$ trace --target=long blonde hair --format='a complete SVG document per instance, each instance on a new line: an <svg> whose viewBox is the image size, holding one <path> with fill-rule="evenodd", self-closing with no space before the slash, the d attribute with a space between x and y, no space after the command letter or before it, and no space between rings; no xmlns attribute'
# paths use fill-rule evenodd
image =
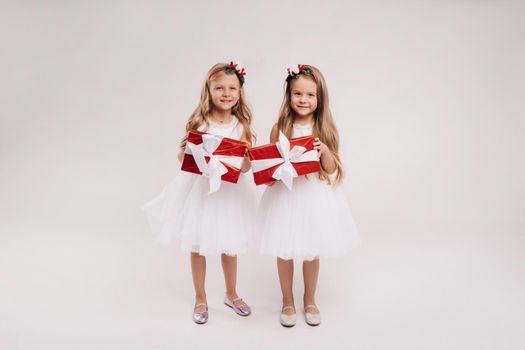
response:
<svg viewBox="0 0 525 350"><path fill-rule="evenodd" d="M226 74L236 74L239 79L238 73L234 73L227 69L229 65L225 63L217 63L207 73L201 92L200 100L197 107L190 116L186 124L186 132L198 130L201 125L206 124L206 130L209 126L209 117L212 111L213 106L209 89L210 82L216 79L218 73L223 72ZM232 114L236 116L244 128L242 138L246 140L252 145L255 141L255 135L251 128L252 114L246 102L243 86L243 81L239 78L240 88L240 97L238 102L232 109ZM184 137L183 142L184 144L185 139Z"/></svg>
<svg viewBox="0 0 525 350"><path fill-rule="evenodd" d="M325 143L334 156L336 167L336 177L333 183L325 170L321 169L319 174L319 178L326 181L330 184L336 185L340 184L344 176L344 169L339 154L339 136L329 106L327 86L324 78L320 71L316 67L309 65L305 65L303 71L295 77L302 76L313 81L317 87L317 108L314 113L313 135L317 136L321 142ZM293 77L285 82L285 89L284 98L280 110L279 117L277 123L277 129L282 131L288 138L292 138L293 125L295 114L291 106L291 84L294 79Z"/></svg>

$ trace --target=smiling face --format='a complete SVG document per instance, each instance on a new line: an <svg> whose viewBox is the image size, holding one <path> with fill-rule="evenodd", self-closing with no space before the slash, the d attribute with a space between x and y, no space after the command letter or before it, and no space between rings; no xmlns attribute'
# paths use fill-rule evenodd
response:
<svg viewBox="0 0 525 350"><path fill-rule="evenodd" d="M291 93L290 100L290 106L297 116L303 118L313 118L314 112L316 111L318 103L317 98L317 84L311 79L300 75L299 77L291 81L290 92Z"/></svg>
<svg viewBox="0 0 525 350"><path fill-rule="evenodd" d="M220 72L215 74L209 84L209 90L213 107L214 108L220 111L228 111L236 105L240 97L240 90L241 88L239 80L236 74L228 74L224 72Z"/></svg>

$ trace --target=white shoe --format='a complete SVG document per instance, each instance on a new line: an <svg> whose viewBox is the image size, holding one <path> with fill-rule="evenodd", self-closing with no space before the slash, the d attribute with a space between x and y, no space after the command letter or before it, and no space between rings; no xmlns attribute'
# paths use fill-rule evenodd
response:
<svg viewBox="0 0 525 350"><path fill-rule="evenodd" d="M295 312L291 315L288 315L283 312L288 309L293 309L295 310L294 306L285 306L285 308L284 306L280 315L280 322L282 326L287 327L291 327L295 326L297 317Z"/></svg>
<svg viewBox="0 0 525 350"><path fill-rule="evenodd" d="M306 323L311 326L318 326L321 322L321 315L319 312L315 313L310 313L309 314L308 309L313 308L318 310L316 306L317 305L312 304L310 305L306 305L304 308L305 313Z"/></svg>

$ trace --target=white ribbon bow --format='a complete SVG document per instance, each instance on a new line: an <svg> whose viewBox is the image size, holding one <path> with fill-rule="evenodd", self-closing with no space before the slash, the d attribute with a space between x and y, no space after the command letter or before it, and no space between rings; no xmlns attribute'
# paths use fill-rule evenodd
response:
<svg viewBox="0 0 525 350"><path fill-rule="evenodd" d="M280 131L279 140L276 145L282 158L274 158L258 160L252 160L251 163L253 171L256 172L270 168L276 165L281 164L273 173L272 177L277 180L281 180L289 190L292 190L293 182L293 178L299 176L291 163L296 163L316 161L319 160L318 153L315 149L307 152L305 147L299 146L294 146L290 151L290 143L287 137Z"/></svg>
<svg viewBox="0 0 525 350"><path fill-rule="evenodd" d="M241 168L243 157L219 155L215 155L213 154L222 141L223 137L207 134L202 134L202 143L197 145L190 142L188 142L184 153L193 155L195 161L198 168L202 173L204 175L209 177L209 194L213 193L219 190L221 183L221 176L229 172L223 162L239 169ZM205 157L210 157L209 162L206 162Z"/></svg>

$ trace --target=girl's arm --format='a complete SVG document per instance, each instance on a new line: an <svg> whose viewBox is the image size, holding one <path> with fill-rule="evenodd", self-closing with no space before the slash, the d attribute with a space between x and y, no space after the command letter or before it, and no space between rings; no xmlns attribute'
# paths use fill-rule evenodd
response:
<svg viewBox="0 0 525 350"><path fill-rule="evenodd" d="M278 141L279 133L278 127L276 122L272 128L270 135L270 143L274 143ZM276 181L274 181L267 184L268 186L272 186L274 185Z"/></svg>
<svg viewBox="0 0 525 350"><path fill-rule="evenodd" d="M180 148L177 158L178 156L178 160L182 163L184 156L184 152L187 141L187 136L185 136L182 140L180 144Z"/></svg>
<svg viewBox="0 0 525 350"><path fill-rule="evenodd" d="M274 143L278 141L279 133L278 126L276 122L272 128L270 135L270 143Z"/></svg>
<svg viewBox="0 0 525 350"><path fill-rule="evenodd" d="M241 168L241 172L243 173L245 173L251 168L251 164L247 153L247 150L244 158L243 161ZM251 143L244 139L240 141L242 141L246 143L247 147L251 147Z"/></svg>
<svg viewBox="0 0 525 350"><path fill-rule="evenodd" d="M332 153L329 148L325 144L321 142L319 138L316 138L313 145L315 149L319 151L320 162L323 169L329 174L333 174L337 168L335 160Z"/></svg>

